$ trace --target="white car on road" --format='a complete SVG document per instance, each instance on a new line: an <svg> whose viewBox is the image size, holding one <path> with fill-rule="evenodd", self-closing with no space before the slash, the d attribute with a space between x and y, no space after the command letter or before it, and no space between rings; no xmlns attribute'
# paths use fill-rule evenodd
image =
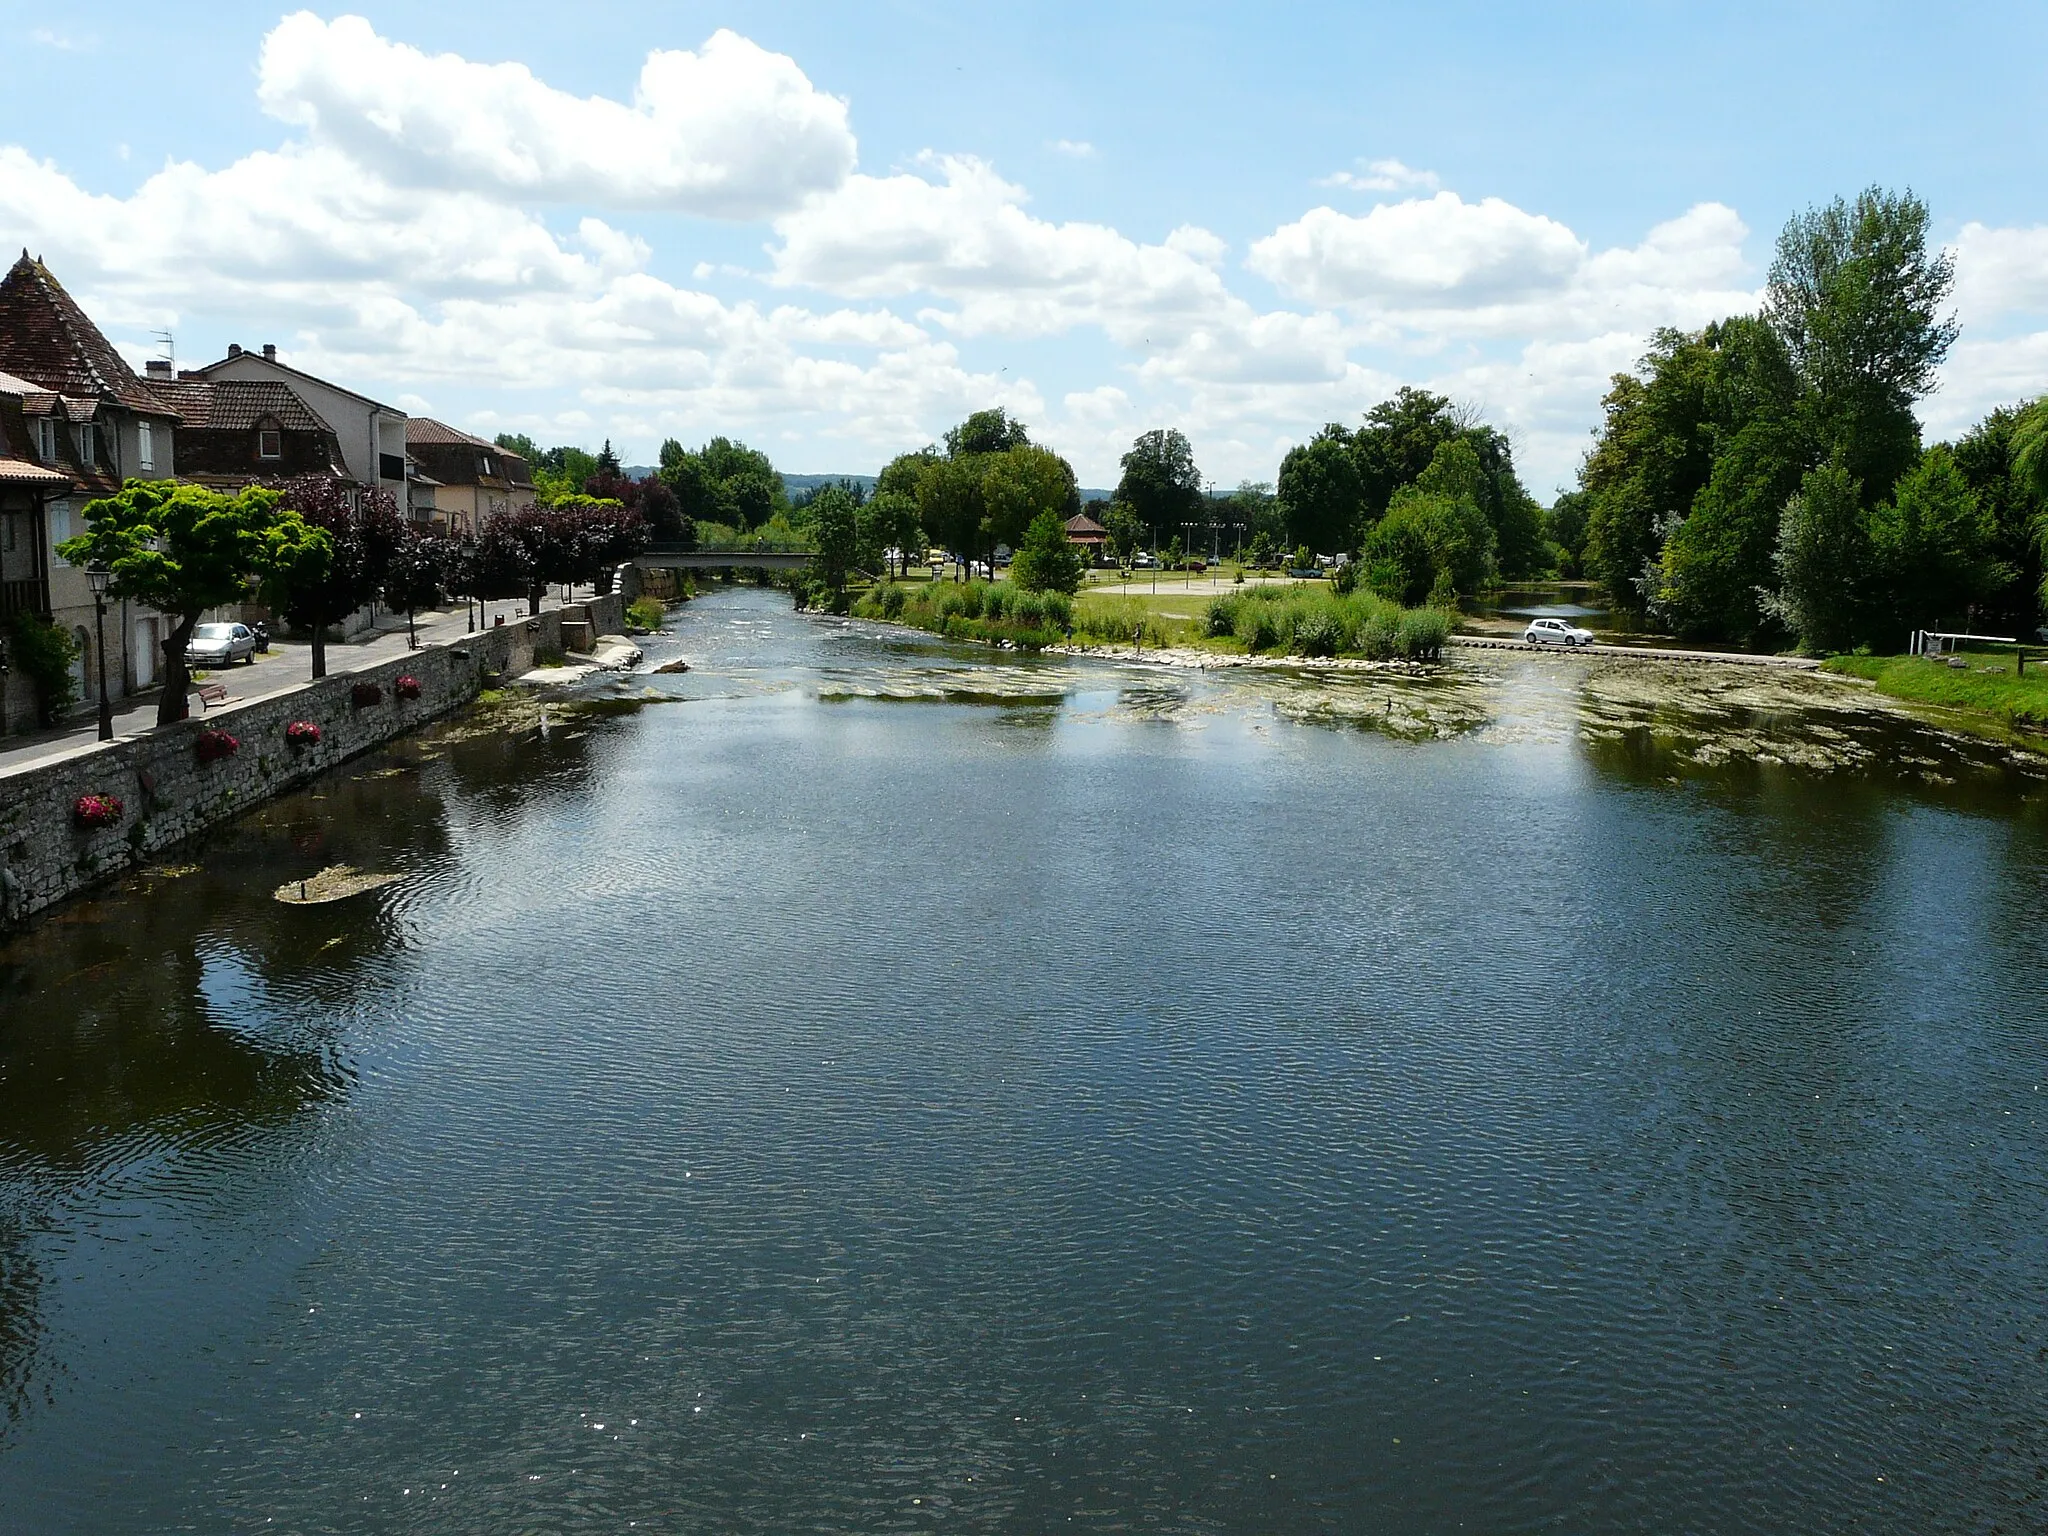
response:
<svg viewBox="0 0 2048 1536"><path fill-rule="evenodd" d="M253 665L257 641L253 632L241 623L203 623L196 627L186 646L186 657L188 664L197 666L224 667L240 659Z"/></svg>
<svg viewBox="0 0 2048 1536"><path fill-rule="evenodd" d="M1530 622L1522 638L1530 644L1551 644L1569 646L1586 646L1592 644L1595 637L1591 631L1573 626L1560 619L1552 618L1540 618Z"/></svg>

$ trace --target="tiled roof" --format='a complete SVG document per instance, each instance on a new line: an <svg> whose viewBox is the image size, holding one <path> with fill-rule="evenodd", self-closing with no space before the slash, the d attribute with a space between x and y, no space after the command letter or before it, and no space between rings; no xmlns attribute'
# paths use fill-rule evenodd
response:
<svg viewBox="0 0 2048 1536"><path fill-rule="evenodd" d="M301 379L354 400L382 414L402 417L405 413L331 381L311 374L283 362L274 356L237 349L228 356L194 370L182 371L189 376L211 378L222 370L242 364L257 364L267 369Z"/></svg>
<svg viewBox="0 0 2048 1536"><path fill-rule="evenodd" d="M433 419L414 416L407 421L407 445L468 445L495 452L503 452L493 443Z"/></svg>
<svg viewBox="0 0 2048 1536"><path fill-rule="evenodd" d="M1105 527L1084 513L1067 519L1065 523L1066 530L1072 534L1097 534L1106 533Z"/></svg>
<svg viewBox="0 0 2048 1536"><path fill-rule="evenodd" d="M35 485L54 487L68 487L73 482L70 475L28 461L14 458L0 457L0 484Z"/></svg>
<svg viewBox="0 0 2048 1536"><path fill-rule="evenodd" d="M187 429L228 431L253 430L267 420L286 430L326 432L329 427L286 382L281 380L193 379L176 381L150 380L145 387L180 416Z"/></svg>
<svg viewBox="0 0 2048 1536"><path fill-rule="evenodd" d="M110 398L127 408L154 415L168 414L163 406L149 395L126 362L48 270L25 252L0 282L0 369L63 395L93 399Z"/></svg>
<svg viewBox="0 0 2048 1536"><path fill-rule="evenodd" d="M19 395L44 392L40 386L29 381L21 379L9 373L0 370L0 393Z"/></svg>

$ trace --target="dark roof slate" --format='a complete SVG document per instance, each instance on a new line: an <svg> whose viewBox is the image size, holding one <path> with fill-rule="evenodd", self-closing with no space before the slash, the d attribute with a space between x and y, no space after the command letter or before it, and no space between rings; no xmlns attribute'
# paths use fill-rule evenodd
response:
<svg viewBox="0 0 2048 1536"><path fill-rule="evenodd" d="M134 372L46 267L25 252L0 281L0 369L68 397L109 398L132 410L151 415L174 415L148 393Z"/></svg>
<svg viewBox="0 0 2048 1536"><path fill-rule="evenodd" d="M328 424L283 380L193 379L176 381L152 380L145 386L180 416L186 429L230 431L254 430L267 419L285 430L327 432Z"/></svg>

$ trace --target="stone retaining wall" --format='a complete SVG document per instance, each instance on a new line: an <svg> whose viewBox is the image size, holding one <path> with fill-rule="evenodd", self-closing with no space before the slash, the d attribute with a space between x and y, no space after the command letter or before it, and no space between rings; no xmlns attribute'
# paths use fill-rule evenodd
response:
<svg viewBox="0 0 2048 1536"><path fill-rule="evenodd" d="M561 612L545 611L536 618L515 620L360 671L335 674L286 694L219 708L135 738L82 746L69 755L0 777L0 922L19 923L37 911L155 856L173 845L472 700L492 676L517 676L533 667L537 652L562 650ZM74 824L74 806L86 794L115 795L124 806L111 826L85 831ZM615 594L584 604L599 631L616 635L624 629L623 601ZM207 730L222 730L239 740L238 752L210 763L200 762L195 742ZM322 739L311 747L293 747L285 737L286 726L302 719L319 725ZM400 699L395 684L404 675L418 680L419 698ZM356 689L373 687L379 701L356 703Z"/></svg>

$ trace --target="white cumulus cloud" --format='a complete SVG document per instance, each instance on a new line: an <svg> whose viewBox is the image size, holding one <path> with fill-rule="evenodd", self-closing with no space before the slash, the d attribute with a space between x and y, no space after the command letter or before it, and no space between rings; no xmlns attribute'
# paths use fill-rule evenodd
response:
<svg viewBox="0 0 2048 1536"><path fill-rule="evenodd" d="M1496 302L1563 286L1585 260L1585 244L1565 225L1491 197L1470 205L1448 190L1429 198L1380 205L1361 217L1320 206L1252 245L1249 266L1291 296L1314 305L1384 307L1427 299L1439 304Z"/></svg>
<svg viewBox="0 0 2048 1536"><path fill-rule="evenodd" d="M647 55L631 102L576 97L546 85L521 63L482 64L450 54L432 55L382 37L360 16L327 21L302 11L283 19L263 42L258 97L273 116L305 129L314 143L334 145L395 183L538 201L615 208L661 208L725 218L758 218L839 183L855 166L856 148L843 101L818 91L793 60L722 29L698 51L657 51Z"/></svg>

